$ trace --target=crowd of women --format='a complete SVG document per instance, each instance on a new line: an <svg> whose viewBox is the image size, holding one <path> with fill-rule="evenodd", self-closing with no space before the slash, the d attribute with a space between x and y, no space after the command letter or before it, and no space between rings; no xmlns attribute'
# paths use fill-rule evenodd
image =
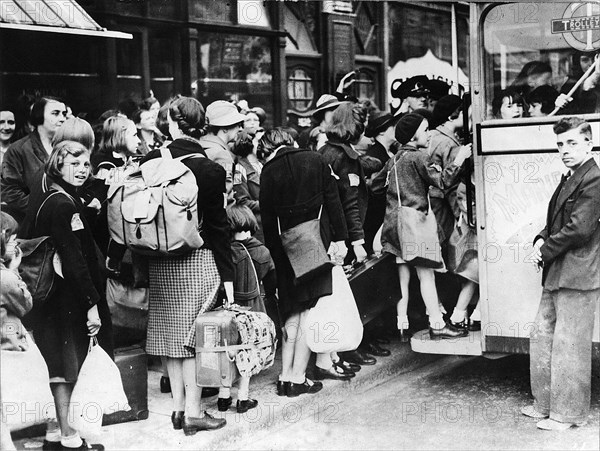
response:
<svg viewBox="0 0 600 451"><path fill-rule="evenodd" d="M346 265L363 262L371 255L386 252L395 256L402 296L397 305L397 328L405 338L413 328L408 314L409 280L416 275L429 320L429 333L432 339L463 337L477 328L477 243L472 214L472 186L463 169L471 154L471 146L462 142L468 131L468 100L446 92L429 102L434 88L415 76L400 87L408 109L396 116L342 94L321 96L314 112L317 127L299 136L292 127L264 128L268 117L261 108L219 100L204 107L196 98L177 96L161 106L153 97L135 105L125 102L101 115L93 126L81 118L70 116L63 100L47 96L34 101L25 125L30 131L2 152L2 271L12 271L6 289L20 287L20 301L5 302L3 279L2 312L17 317L32 334L47 365L58 418L48 424L44 447L50 449L90 447L103 450L102 445L88 445L67 420L70 396L87 351L91 334L110 355L114 351L111 317L105 295L106 277L118 277L122 269L123 249L110 238L106 204L109 184L168 151L172 157L196 156L182 160L194 175L198 189L198 217L204 246L181 256L148 258L149 304L146 351L163 359L173 401L172 426L188 435L225 426L226 420L206 413L201 388L196 385L195 320L200 313L235 302L239 255L250 254L265 295L247 301L252 310L266 311L282 329L282 370L276 382L277 395L291 397L320 391L323 379L349 380L370 358L357 352L317 354L313 381L306 376L311 350L299 334L310 308L334 290L331 270L298 283L280 233L318 217L322 244L334 261ZM62 274L51 297L41 305L33 305L18 277L19 252L13 241L17 233L21 239L50 236L62 261ZM434 273L451 270L463 286L452 314L448 315L438 296ZM259 402L249 397L249 380L243 379L238 390L237 413L256 407ZM232 403L229 390L220 390L217 409L227 411ZM15 121L8 110L0 111L0 123ZM372 329L364 335L363 350L373 337Z"/></svg>

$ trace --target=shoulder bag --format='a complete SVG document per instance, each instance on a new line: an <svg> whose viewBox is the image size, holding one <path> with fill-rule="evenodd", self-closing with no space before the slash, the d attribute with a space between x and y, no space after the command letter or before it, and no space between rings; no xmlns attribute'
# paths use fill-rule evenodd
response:
<svg viewBox="0 0 600 451"><path fill-rule="evenodd" d="M60 265L60 260L51 237L47 236L42 236L31 239L19 239L19 247L22 252L22 259L19 270L21 277L27 286L32 296L34 305L39 305L44 303L51 295L55 288L54 277L55 279L55 265ZM35 218L34 226L36 225L40 213L47 200L56 194L63 194L72 199L70 195L60 188L50 194L42 203L39 208Z"/></svg>
<svg viewBox="0 0 600 451"><path fill-rule="evenodd" d="M323 243L320 231L320 218L322 210L322 204L317 219L304 222L282 232L279 219L277 218L280 237L285 253L289 260L293 270L295 279L294 282L297 285L308 281L321 274L331 270L334 265L327 254L326 250Z"/></svg>

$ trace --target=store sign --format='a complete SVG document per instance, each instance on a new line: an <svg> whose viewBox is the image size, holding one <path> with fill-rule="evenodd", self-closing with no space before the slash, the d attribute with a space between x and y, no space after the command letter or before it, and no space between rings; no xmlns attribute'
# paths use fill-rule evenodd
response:
<svg viewBox="0 0 600 451"><path fill-rule="evenodd" d="M243 42L237 41L231 41L227 40L224 44L223 53L223 63L237 63L242 61Z"/></svg>
<svg viewBox="0 0 600 451"><path fill-rule="evenodd" d="M594 51L600 48L600 5L596 3L571 3L564 12L562 18L552 20L551 24L552 34L562 34L566 42L572 47L580 51Z"/></svg>
<svg viewBox="0 0 600 451"><path fill-rule="evenodd" d="M451 92L457 94L462 94L465 87L469 86L469 79L461 69L456 70L451 64L439 59L429 49L423 57L409 59L406 61L398 61L394 67L388 73L388 83L387 87L388 97L388 102L394 112L399 110L403 101L397 97L394 97L394 93L402 83L411 77L419 75L424 75L431 79L435 79L443 81L451 86Z"/></svg>

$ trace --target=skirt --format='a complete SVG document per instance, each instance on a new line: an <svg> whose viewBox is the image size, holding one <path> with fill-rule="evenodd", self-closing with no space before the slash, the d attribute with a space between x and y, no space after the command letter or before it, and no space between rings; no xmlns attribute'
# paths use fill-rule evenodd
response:
<svg viewBox="0 0 600 451"><path fill-rule="evenodd" d="M478 250L477 235L475 230L469 226L462 216L459 219L449 240L448 251L448 269L458 275L473 282L479 283L478 263Z"/></svg>
<svg viewBox="0 0 600 451"><path fill-rule="evenodd" d="M149 260L149 312L146 349L148 354L176 358L191 358L195 356L195 321L199 313L207 311L214 306L221 281L212 251L208 249L199 249L180 257L158 258Z"/></svg>

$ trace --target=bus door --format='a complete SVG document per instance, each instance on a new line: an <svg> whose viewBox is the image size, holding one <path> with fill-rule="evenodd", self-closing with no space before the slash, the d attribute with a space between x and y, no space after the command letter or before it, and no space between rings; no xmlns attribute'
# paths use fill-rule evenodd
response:
<svg viewBox="0 0 600 451"><path fill-rule="evenodd" d="M559 158L552 126L566 113L582 116L591 124L596 151L600 149L600 85L553 115L555 95L575 85L589 67L588 57L600 49L600 30L592 27L594 18L600 17L600 4L580 3L511 3L505 4L472 4L470 68L474 135L474 176L476 188L476 221L479 249L480 308L482 319L482 333L455 340L427 341L424 335L412 341L414 351L422 352L458 354L476 354L475 344L478 338L481 353L527 353L542 290L541 275L529 261L535 236L544 228L549 200L566 169ZM594 333L595 347L600 340L597 317ZM542 96L532 93L540 86L548 86L536 92ZM542 108L535 104L541 101L545 104ZM598 163L598 152L593 153Z"/></svg>

